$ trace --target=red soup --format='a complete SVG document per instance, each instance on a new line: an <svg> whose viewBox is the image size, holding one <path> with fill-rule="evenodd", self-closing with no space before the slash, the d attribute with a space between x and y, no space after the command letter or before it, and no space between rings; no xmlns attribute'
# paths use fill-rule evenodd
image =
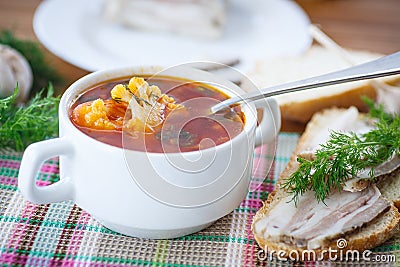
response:
<svg viewBox="0 0 400 267"><path fill-rule="evenodd" d="M134 150L160 153L165 152L171 153L193 151L207 148L224 143L235 137L243 130L245 118L239 107L225 110L214 114L210 114L210 107L215 104L228 98L225 94L208 85L169 77L153 77L147 80L148 84L158 86L162 93L172 97L181 108L165 109L162 114L162 122L154 127L147 131L137 131L125 126L133 111L128 104L111 97L111 90L118 84L129 84L129 77L105 82L89 88L77 98L70 108L70 117L75 126L84 133L97 140L118 147ZM97 127L99 120L96 121L96 126L91 126L89 117L81 111L93 104L98 98L102 100L103 115L105 119L101 120L101 127ZM108 120L112 123L112 127L107 127Z"/></svg>

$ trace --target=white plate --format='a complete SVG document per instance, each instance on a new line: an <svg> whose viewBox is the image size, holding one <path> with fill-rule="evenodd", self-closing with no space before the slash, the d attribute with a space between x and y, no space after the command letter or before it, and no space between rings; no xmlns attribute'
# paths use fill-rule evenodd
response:
<svg viewBox="0 0 400 267"><path fill-rule="evenodd" d="M231 0L228 15L228 22L225 28L223 36L217 40L206 40L174 35L166 33L159 33L138 31L107 22L102 15L102 5L104 0L45 0L40 4L35 13L33 26L36 34L39 39L50 51L66 61L89 71L124 66L156 65L169 66L190 61L211 61L224 62L239 59L243 70L252 65L257 59L275 56L300 53L307 49L311 44L311 38L308 33L309 20L307 16L299 6L290 0L254 0L250 1L236 0Z"/></svg>

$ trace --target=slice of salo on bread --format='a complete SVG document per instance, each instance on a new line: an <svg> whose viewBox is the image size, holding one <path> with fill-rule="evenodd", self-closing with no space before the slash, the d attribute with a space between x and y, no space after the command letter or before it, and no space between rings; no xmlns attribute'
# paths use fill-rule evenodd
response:
<svg viewBox="0 0 400 267"><path fill-rule="evenodd" d="M298 144L288 164L282 173L273 192L269 195L263 206L256 214L253 219L252 229L255 239L261 248L268 251L280 252L280 256L290 257L290 253L296 252L299 256L306 251L315 253L312 260L329 257L323 252L329 250L356 250L363 251L381 244L393 236L398 230L400 222L400 214L396 207L400 202L400 165L395 172L382 178L377 184L372 183L363 190L358 192L338 191L334 192L325 200L325 204L321 202L317 202L314 197L314 192L307 192L298 199L297 206L291 199L291 195L281 187L282 181L290 176L298 168L297 155L313 149L326 142L331 130L340 131L366 132L371 127L365 117L358 112L356 108L352 107L348 109L331 108L314 115L312 119L308 124L304 133L299 140ZM338 247L338 240L343 240L347 242L345 247Z"/></svg>

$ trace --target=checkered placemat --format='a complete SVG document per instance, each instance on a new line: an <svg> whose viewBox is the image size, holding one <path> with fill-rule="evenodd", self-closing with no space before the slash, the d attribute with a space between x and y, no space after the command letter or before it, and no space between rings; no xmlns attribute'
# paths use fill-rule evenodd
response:
<svg viewBox="0 0 400 267"><path fill-rule="evenodd" d="M220 219L207 229L191 235L171 240L152 240L129 237L116 233L104 227L84 211L69 201L44 205L35 205L25 200L18 191L17 180L21 154L9 152L0 154L0 263L4 266L163 266L169 267L198 266L328 266L332 265L369 266L395 266L400 260L400 235L374 250L386 256L396 255L398 261L385 264L369 262L356 263L308 262L303 263L283 262L275 259L271 261L260 258L260 249L254 239L250 228L253 216L273 189L276 180L286 165L298 139L297 134L280 133L277 141L275 158L273 155L274 146L262 146L255 149L254 176L251 190L240 206L228 215ZM46 185L58 180L59 165L57 158L44 163L38 176L39 184Z"/></svg>

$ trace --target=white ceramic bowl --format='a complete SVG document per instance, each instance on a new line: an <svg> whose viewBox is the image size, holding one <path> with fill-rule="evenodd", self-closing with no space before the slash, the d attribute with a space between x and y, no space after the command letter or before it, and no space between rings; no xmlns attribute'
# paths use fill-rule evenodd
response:
<svg viewBox="0 0 400 267"><path fill-rule="evenodd" d="M261 123L257 126L255 105L243 103L242 108L246 119L243 131L231 140L215 147L199 151L179 153L149 153L118 148L98 141L86 135L74 126L69 117L69 108L78 95L95 84L115 78L137 75L152 75L158 72L160 68L148 68L124 68L94 72L78 80L67 89L61 99L59 111L60 137L36 143L29 146L24 153L19 174L19 188L26 199L35 203L49 203L67 200L72 200L80 207L88 212L107 227L117 232L132 236L151 238L173 238L198 231L235 209L246 196L251 176L254 146L274 139L280 127L280 115L277 103L273 100L264 101L264 114ZM176 67L162 71L163 75L210 83L229 96L243 93L239 87L219 77L206 72L185 67ZM43 160L60 155L60 181L45 187L38 187L34 181Z"/></svg>

